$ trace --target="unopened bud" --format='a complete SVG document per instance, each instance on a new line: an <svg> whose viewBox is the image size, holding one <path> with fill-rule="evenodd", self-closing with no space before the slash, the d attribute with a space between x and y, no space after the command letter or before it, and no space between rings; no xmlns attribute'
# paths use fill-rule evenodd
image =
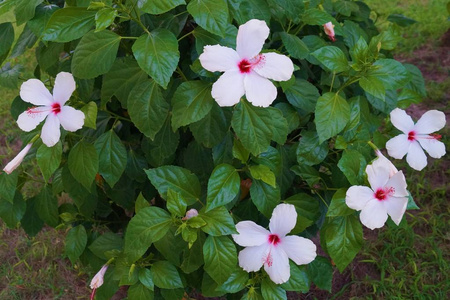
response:
<svg viewBox="0 0 450 300"><path fill-rule="evenodd" d="M324 30L326 34L332 42L335 42L335 36L334 27L336 26L331 23L333 22L329 22L322 25L324 26Z"/></svg>
<svg viewBox="0 0 450 300"><path fill-rule="evenodd" d="M27 145L27 146L19 152L19 154L4 167L3 172L4 170L7 174L11 174L22 162L24 158L32 147L32 143L28 144Z"/></svg>
<svg viewBox="0 0 450 300"><path fill-rule="evenodd" d="M198 216L198 211L195 209L191 209L187 211L185 217L182 218L182 220L187 220L194 217Z"/></svg>

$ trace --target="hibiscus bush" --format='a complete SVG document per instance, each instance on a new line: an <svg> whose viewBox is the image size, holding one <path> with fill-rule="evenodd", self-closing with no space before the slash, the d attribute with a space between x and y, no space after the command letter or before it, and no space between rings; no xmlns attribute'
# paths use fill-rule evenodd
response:
<svg viewBox="0 0 450 300"><path fill-rule="evenodd" d="M110 299L121 286L127 286L128 299L180 299L199 295L235 299L287 299L286 291L307 292L312 284L330 292L333 270L344 271L363 245L363 225L371 229L400 224L406 209L417 209L403 174L382 154L384 147L394 159L406 158L410 166L405 173L423 169L428 162L423 149L436 159L445 154L445 147L435 132L445 126L445 114L430 110L416 123L402 110L426 96L423 77L417 67L394 60L390 52L401 39L401 27L410 24L412 19L392 14L382 33L373 25L376 15L364 2L341 0L65 0L4 0L0 2L0 15L13 11L16 22L0 24L0 85L20 88L20 95L12 101L11 113L20 128L24 149L4 167L0 180L0 216L9 227L21 226L30 237L37 234L45 225L67 231L65 251L71 263L89 265L97 273L90 283L95 299ZM23 67L3 61L22 55L29 47L35 50L37 64L32 78L24 78ZM20 164L24 159L36 163L43 176L36 177ZM23 186L31 182L33 194L23 195Z"/></svg>

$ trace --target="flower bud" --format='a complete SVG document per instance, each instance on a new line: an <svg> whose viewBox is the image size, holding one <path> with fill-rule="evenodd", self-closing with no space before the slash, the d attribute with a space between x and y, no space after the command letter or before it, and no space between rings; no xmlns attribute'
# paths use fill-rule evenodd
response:
<svg viewBox="0 0 450 300"><path fill-rule="evenodd" d="M4 171L8 174L11 174L22 162L24 158L32 147L32 142L25 147L25 148L20 151L18 155L5 166L3 170Z"/></svg>
<svg viewBox="0 0 450 300"><path fill-rule="evenodd" d="M182 218L182 220L187 220L193 217L199 216L198 215L198 211L195 209L191 209L187 211L185 217Z"/></svg>
<svg viewBox="0 0 450 300"><path fill-rule="evenodd" d="M333 22L329 22L322 25L324 26L324 30L327 35L331 41L335 42L335 36L334 27L336 26L331 23Z"/></svg>
<svg viewBox="0 0 450 300"><path fill-rule="evenodd" d="M91 281L90 285L91 289L95 289L94 290L101 286L103 284L103 280L106 270L107 272L108 265L104 265L100 270L93 278Z"/></svg>

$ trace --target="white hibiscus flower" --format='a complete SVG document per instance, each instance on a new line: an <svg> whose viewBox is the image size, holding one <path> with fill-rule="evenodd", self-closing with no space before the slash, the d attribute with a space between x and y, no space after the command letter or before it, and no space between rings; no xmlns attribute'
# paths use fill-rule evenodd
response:
<svg viewBox="0 0 450 300"><path fill-rule="evenodd" d="M224 73L214 84L212 88L212 96L220 106L232 106L238 103L244 94L251 103L256 106L268 107L275 99L277 95L277 90L275 86L269 79L277 81L286 81L290 79L293 73L294 67L292 62L287 56L274 53L260 53L265 41L268 37L269 33L269 29L265 22L260 20L252 19L239 27L237 36L236 51L230 48L218 45L204 47L204 51L199 58L202 65L206 70L213 72L219 71Z"/></svg>
<svg viewBox="0 0 450 300"><path fill-rule="evenodd" d="M84 113L69 106L64 106L65 102L69 99L76 87L72 74L64 72L60 72L56 77L52 96L43 83L39 80L35 79L31 79L23 83L20 90L20 95L23 100L37 106L28 109L20 115L17 121L19 128L27 132L35 129L45 118L45 122L42 128L41 136L43 143L49 147L53 146L60 140L60 124L65 130L73 132L83 127L85 117Z"/></svg>

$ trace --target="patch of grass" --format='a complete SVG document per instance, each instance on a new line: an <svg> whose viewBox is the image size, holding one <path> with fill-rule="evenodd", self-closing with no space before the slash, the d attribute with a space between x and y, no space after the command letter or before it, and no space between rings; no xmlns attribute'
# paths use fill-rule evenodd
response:
<svg viewBox="0 0 450 300"><path fill-rule="evenodd" d="M436 45L439 39L450 27L450 22L448 21L447 0L364 0L375 12L374 18L377 26L382 27L387 25L387 17L391 14L402 14L417 21L418 22L403 29L405 39L398 44L397 52L407 53L411 54L416 49L426 44L431 44Z"/></svg>

